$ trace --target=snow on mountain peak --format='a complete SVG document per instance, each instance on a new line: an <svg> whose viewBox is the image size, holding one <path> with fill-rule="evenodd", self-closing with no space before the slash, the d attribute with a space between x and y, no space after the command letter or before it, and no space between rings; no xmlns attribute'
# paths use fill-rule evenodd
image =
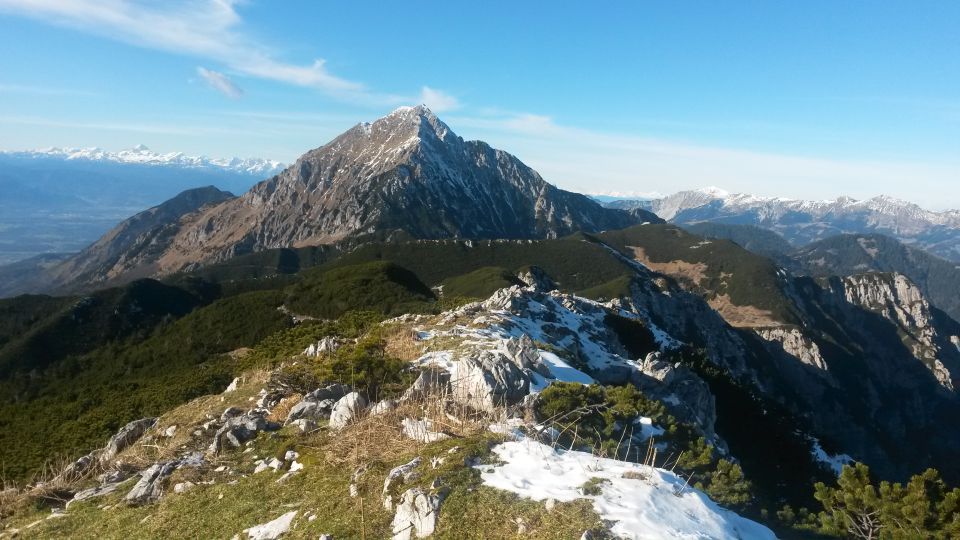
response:
<svg viewBox="0 0 960 540"><path fill-rule="evenodd" d="M181 152L158 153L151 150L144 144L139 144L134 147L116 152L109 152L98 147L80 148L65 148L53 147L35 150L0 152L3 155L25 159L58 159L76 161L95 161L156 166L169 166L191 168L219 169L261 177L268 177L278 173L285 168L285 164L278 161L259 158L211 158L204 156L188 156Z"/></svg>
<svg viewBox="0 0 960 540"><path fill-rule="evenodd" d="M452 132L448 126L443 122L424 104L414 106L403 106L396 109L386 116L375 121L372 126L378 126L391 131L405 131L412 128L416 129L415 136L421 139L434 137L442 141Z"/></svg>
<svg viewBox="0 0 960 540"><path fill-rule="evenodd" d="M708 187L701 188L695 191L705 194L713 196L717 198L725 198L730 197L731 193L719 187L713 186L706 186Z"/></svg>

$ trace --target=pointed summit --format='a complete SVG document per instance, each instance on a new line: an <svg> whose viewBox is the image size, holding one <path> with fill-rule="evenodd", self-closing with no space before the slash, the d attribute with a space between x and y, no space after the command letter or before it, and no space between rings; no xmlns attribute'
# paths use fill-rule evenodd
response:
<svg viewBox="0 0 960 540"><path fill-rule="evenodd" d="M547 183L539 174L515 157L479 141L463 141L425 105L400 108L371 123L360 123L327 144L302 155L294 164L276 176L257 185L243 195L192 215L189 222L150 253L133 253L108 271L112 276L143 274L162 275L264 249L332 244L352 237L389 237L399 231L416 238L525 239L552 238L580 231L590 232L622 228L639 222L660 222L653 214L636 215L605 208L583 195L563 191Z"/></svg>
<svg viewBox="0 0 960 540"><path fill-rule="evenodd" d="M387 115L373 122L372 127L390 131L400 131L414 135L424 140L435 140L445 141L448 136L457 137L445 123L440 120L425 104L415 106L403 106L396 109Z"/></svg>

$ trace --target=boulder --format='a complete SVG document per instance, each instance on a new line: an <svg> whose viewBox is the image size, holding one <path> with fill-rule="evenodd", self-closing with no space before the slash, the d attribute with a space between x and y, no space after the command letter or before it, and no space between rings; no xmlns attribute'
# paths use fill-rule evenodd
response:
<svg viewBox="0 0 960 540"><path fill-rule="evenodd" d="M229 418L216 433L211 444L208 449L209 453L217 454L227 447L239 448L244 442L254 439L259 431L278 428L278 426L266 420L265 416L266 411L255 409L242 415Z"/></svg>
<svg viewBox="0 0 960 540"><path fill-rule="evenodd" d="M424 399L430 396L445 392L449 389L450 381L450 374L444 370L432 368L428 368L421 371L418 377L404 393L400 401L419 400Z"/></svg>
<svg viewBox="0 0 960 540"><path fill-rule="evenodd" d="M302 400L296 404L291 408L285 421L285 424L290 424L301 419L315 419L321 416L320 408L317 402L313 401Z"/></svg>
<svg viewBox="0 0 960 540"><path fill-rule="evenodd" d="M442 497L436 494L430 494L419 488L413 488L404 492L397 507L396 513L392 522L393 540L408 540L412 538L424 538L431 535L435 529Z"/></svg>
<svg viewBox="0 0 960 540"><path fill-rule="evenodd" d="M99 462L99 452L95 451L81 457L64 468L59 477L68 482L72 482L83 477L95 467Z"/></svg>
<svg viewBox="0 0 960 540"><path fill-rule="evenodd" d="M244 412L241 408L229 406L221 415L220 418L221 421L226 421L232 418L242 416Z"/></svg>
<svg viewBox="0 0 960 540"><path fill-rule="evenodd" d="M309 346L304 350L303 354L308 357L317 357L332 354L342 346L342 341L340 338L333 336L328 336L321 339L316 343Z"/></svg>
<svg viewBox="0 0 960 540"><path fill-rule="evenodd" d="M334 406L329 418L329 428L337 430L342 429L355 420L362 411L367 406L367 400L360 394L356 392L351 392L338 400Z"/></svg>
<svg viewBox="0 0 960 540"><path fill-rule="evenodd" d="M418 456L405 463L397 467L392 468L383 481L383 496L390 492L390 488L397 479L402 478L406 481L411 479L415 469L423 463L423 459ZM360 475L354 473L354 479ZM357 472L361 472L358 468Z"/></svg>
<svg viewBox="0 0 960 540"><path fill-rule="evenodd" d="M648 354L639 364L639 370L633 373L631 380L641 391L653 398L664 403L669 411L680 420L695 424L709 437L713 436L716 419L715 400L706 382L688 368L664 361L658 351Z"/></svg>
<svg viewBox="0 0 960 540"><path fill-rule="evenodd" d="M136 471L132 469L132 465L109 470L99 475L98 479L101 485L103 485L122 482L133 475Z"/></svg>
<svg viewBox="0 0 960 540"><path fill-rule="evenodd" d="M513 361L500 351L478 351L475 356L454 362L450 368L452 397L455 401L478 410L491 411L498 407L513 405L521 401L529 392L529 378Z"/></svg>
<svg viewBox="0 0 960 540"><path fill-rule="evenodd" d="M402 427L402 431L405 436L418 442L427 443L448 439L450 436L444 433L433 430L433 422L429 420L416 420L408 418L404 418L401 423Z"/></svg>
<svg viewBox="0 0 960 540"><path fill-rule="evenodd" d="M325 400L332 400L335 402L351 391L350 387L343 384L337 383L313 390L304 396L304 400L310 401L321 402Z"/></svg>
<svg viewBox="0 0 960 540"><path fill-rule="evenodd" d="M314 420L306 418L301 418L294 421L290 424L295 426L299 429L301 433L306 433L312 431L317 428L317 424Z"/></svg>
<svg viewBox="0 0 960 540"><path fill-rule="evenodd" d="M269 522L252 527L246 530L247 534L249 540L276 540L289 531L293 521L299 511L292 511L286 513L275 519Z"/></svg>
<svg viewBox="0 0 960 540"><path fill-rule="evenodd" d="M135 505L139 505L152 502L160 498L163 493L163 486L166 479L179 467L179 461L169 461L156 463L142 472L140 479L125 497L124 499L128 504Z"/></svg>
<svg viewBox="0 0 960 540"><path fill-rule="evenodd" d="M546 292L557 289L557 285L542 268L535 266L529 266L526 270L519 273L516 277L528 287L537 291Z"/></svg>
<svg viewBox="0 0 960 540"><path fill-rule="evenodd" d="M156 424L158 418L150 417L132 421L119 430L108 442L101 455L101 461L105 462L111 460L118 454L141 438L146 432Z"/></svg>
<svg viewBox="0 0 960 540"><path fill-rule="evenodd" d="M350 392L350 387L340 384L333 384L320 388L316 389L306 394L301 401L292 407L286 419L285 423L290 424L300 419L309 419L315 421L328 418L336 402L345 395Z"/></svg>
<svg viewBox="0 0 960 540"><path fill-rule="evenodd" d="M532 339L527 334L523 334L520 338L510 338L506 343L506 348L515 364L522 369L533 371L547 378L552 378L553 376L548 366L541 358L538 349Z"/></svg>
<svg viewBox="0 0 960 540"><path fill-rule="evenodd" d="M230 393L236 391L238 387L240 381L240 377L235 377L231 382L224 391L223 393Z"/></svg>
<svg viewBox="0 0 960 540"><path fill-rule="evenodd" d="M184 493L195 487L195 483L188 481L184 482L178 483L174 486L174 493L179 494Z"/></svg>
<svg viewBox="0 0 960 540"><path fill-rule="evenodd" d="M67 501L65 507L69 508L73 503L90 499L106 495L112 493L117 490L122 482L114 482L79 491L75 494L71 500Z"/></svg>
<svg viewBox="0 0 960 540"><path fill-rule="evenodd" d="M394 410L398 405L396 401L391 399L385 399L378 402L371 407L369 411L369 416L377 416L385 414L390 411Z"/></svg>

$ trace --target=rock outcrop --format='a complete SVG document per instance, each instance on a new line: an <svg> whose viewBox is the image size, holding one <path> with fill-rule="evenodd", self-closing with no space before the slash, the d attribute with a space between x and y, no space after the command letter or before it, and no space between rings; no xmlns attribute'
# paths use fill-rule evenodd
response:
<svg viewBox="0 0 960 540"><path fill-rule="evenodd" d="M318 341L317 343L312 344L305 349L303 353L305 356L313 358L332 354L342 346L342 340L335 336L326 336Z"/></svg>
<svg viewBox="0 0 960 540"><path fill-rule="evenodd" d="M950 390L955 389L954 380L960 381L960 360L947 344L947 336L940 336L937 331L934 313L929 303L917 286L904 275L897 273L890 274L872 273L849 276L842 279L843 292L847 301L851 304L878 314L896 325L904 343L910 348L914 356L925 363L941 385Z"/></svg>
<svg viewBox="0 0 960 540"><path fill-rule="evenodd" d="M153 427L157 423L157 418L143 418L129 423L119 430L108 442L101 455L101 461L108 461L142 437L146 431Z"/></svg>
<svg viewBox="0 0 960 540"><path fill-rule="evenodd" d="M226 448L239 448L244 443L256 437L258 432L269 429L275 429L279 426L270 422L266 419L267 411L262 409L254 409L247 413L231 415L226 418L222 426L218 429L207 451L212 454L218 454Z"/></svg>
<svg viewBox="0 0 960 540"><path fill-rule="evenodd" d="M804 364L811 366L824 371L828 371L827 363L821 354L819 346L798 328L787 328L786 327L760 328L755 329L758 335L767 341L777 343L782 347L784 352L795 358Z"/></svg>
<svg viewBox="0 0 960 540"><path fill-rule="evenodd" d="M435 529L442 499L441 495L428 493L419 488L412 488L404 492L398 505L392 524L393 540L408 540L412 538L424 538L432 535Z"/></svg>
<svg viewBox="0 0 960 540"><path fill-rule="evenodd" d="M635 372L630 381L647 395L665 404L669 411L681 420L698 426L709 439L715 437L716 410L715 399L707 383L686 367L672 364L663 360L661 354L655 352L647 355L639 365L639 370Z"/></svg>
<svg viewBox="0 0 960 540"><path fill-rule="evenodd" d="M498 351L481 351L474 356L454 362L450 369L450 382L452 398L458 402L478 410L491 411L498 407L513 405L520 402L529 392L529 378L508 356Z"/></svg>
<svg viewBox="0 0 960 540"><path fill-rule="evenodd" d="M131 490L124 498L125 502L134 505L140 505L149 503L158 499L162 496L166 479L179 467L179 461L168 461L154 464L142 472L140 479Z"/></svg>
<svg viewBox="0 0 960 540"><path fill-rule="evenodd" d="M350 392L338 400L333 407L330 416L328 425L332 429L336 430L343 429L358 418L367 405L367 399L357 392Z"/></svg>

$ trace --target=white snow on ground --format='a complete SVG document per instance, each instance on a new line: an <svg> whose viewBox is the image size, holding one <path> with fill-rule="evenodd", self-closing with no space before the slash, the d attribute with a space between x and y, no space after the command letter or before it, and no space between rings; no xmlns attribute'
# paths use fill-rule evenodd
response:
<svg viewBox="0 0 960 540"><path fill-rule="evenodd" d="M587 385L591 384L595 382L593 378L579 370L571 366L555 354L547 351L539 350L539 356L547 365L555 380L566 382L575 382Z"/></svg>
<svg viewBox="0 0 960 540"><path fill-rule="evenodd" d="M477 466L486 485L536 500L554 499L561 502L584 498L591 499L595 510L602 519L615 522L611 530L615 534L631 539L739 540L776 539L775 535L767 528L719 506L702 493L684 484L683 480L670 472L637 464L598 457L582 452L558 450L529 439L501 443L492 449L502 464ZM585 496L580 492L581 485L594 478L605 479L600 496ZM624 478L626 472L641 478Z"/></svg>
<svg viewBox="0 0 960 540"><path fill-rule="evenodd" d="M652 437L658 437L666 432L663 428L653 423L652 418L641 416L634 421L634 425L640 430L639 436L641 440L647 440Z"/></svg>
<svg viewBox="0 0 960 540"><path fill-rule="evenodd" d="M817 461L827 466L838 476L842 473L842 466L852 464L855 460L850 456L846 454L829 455L820 445L818 440L814 439L811 453Z"/></svg>

